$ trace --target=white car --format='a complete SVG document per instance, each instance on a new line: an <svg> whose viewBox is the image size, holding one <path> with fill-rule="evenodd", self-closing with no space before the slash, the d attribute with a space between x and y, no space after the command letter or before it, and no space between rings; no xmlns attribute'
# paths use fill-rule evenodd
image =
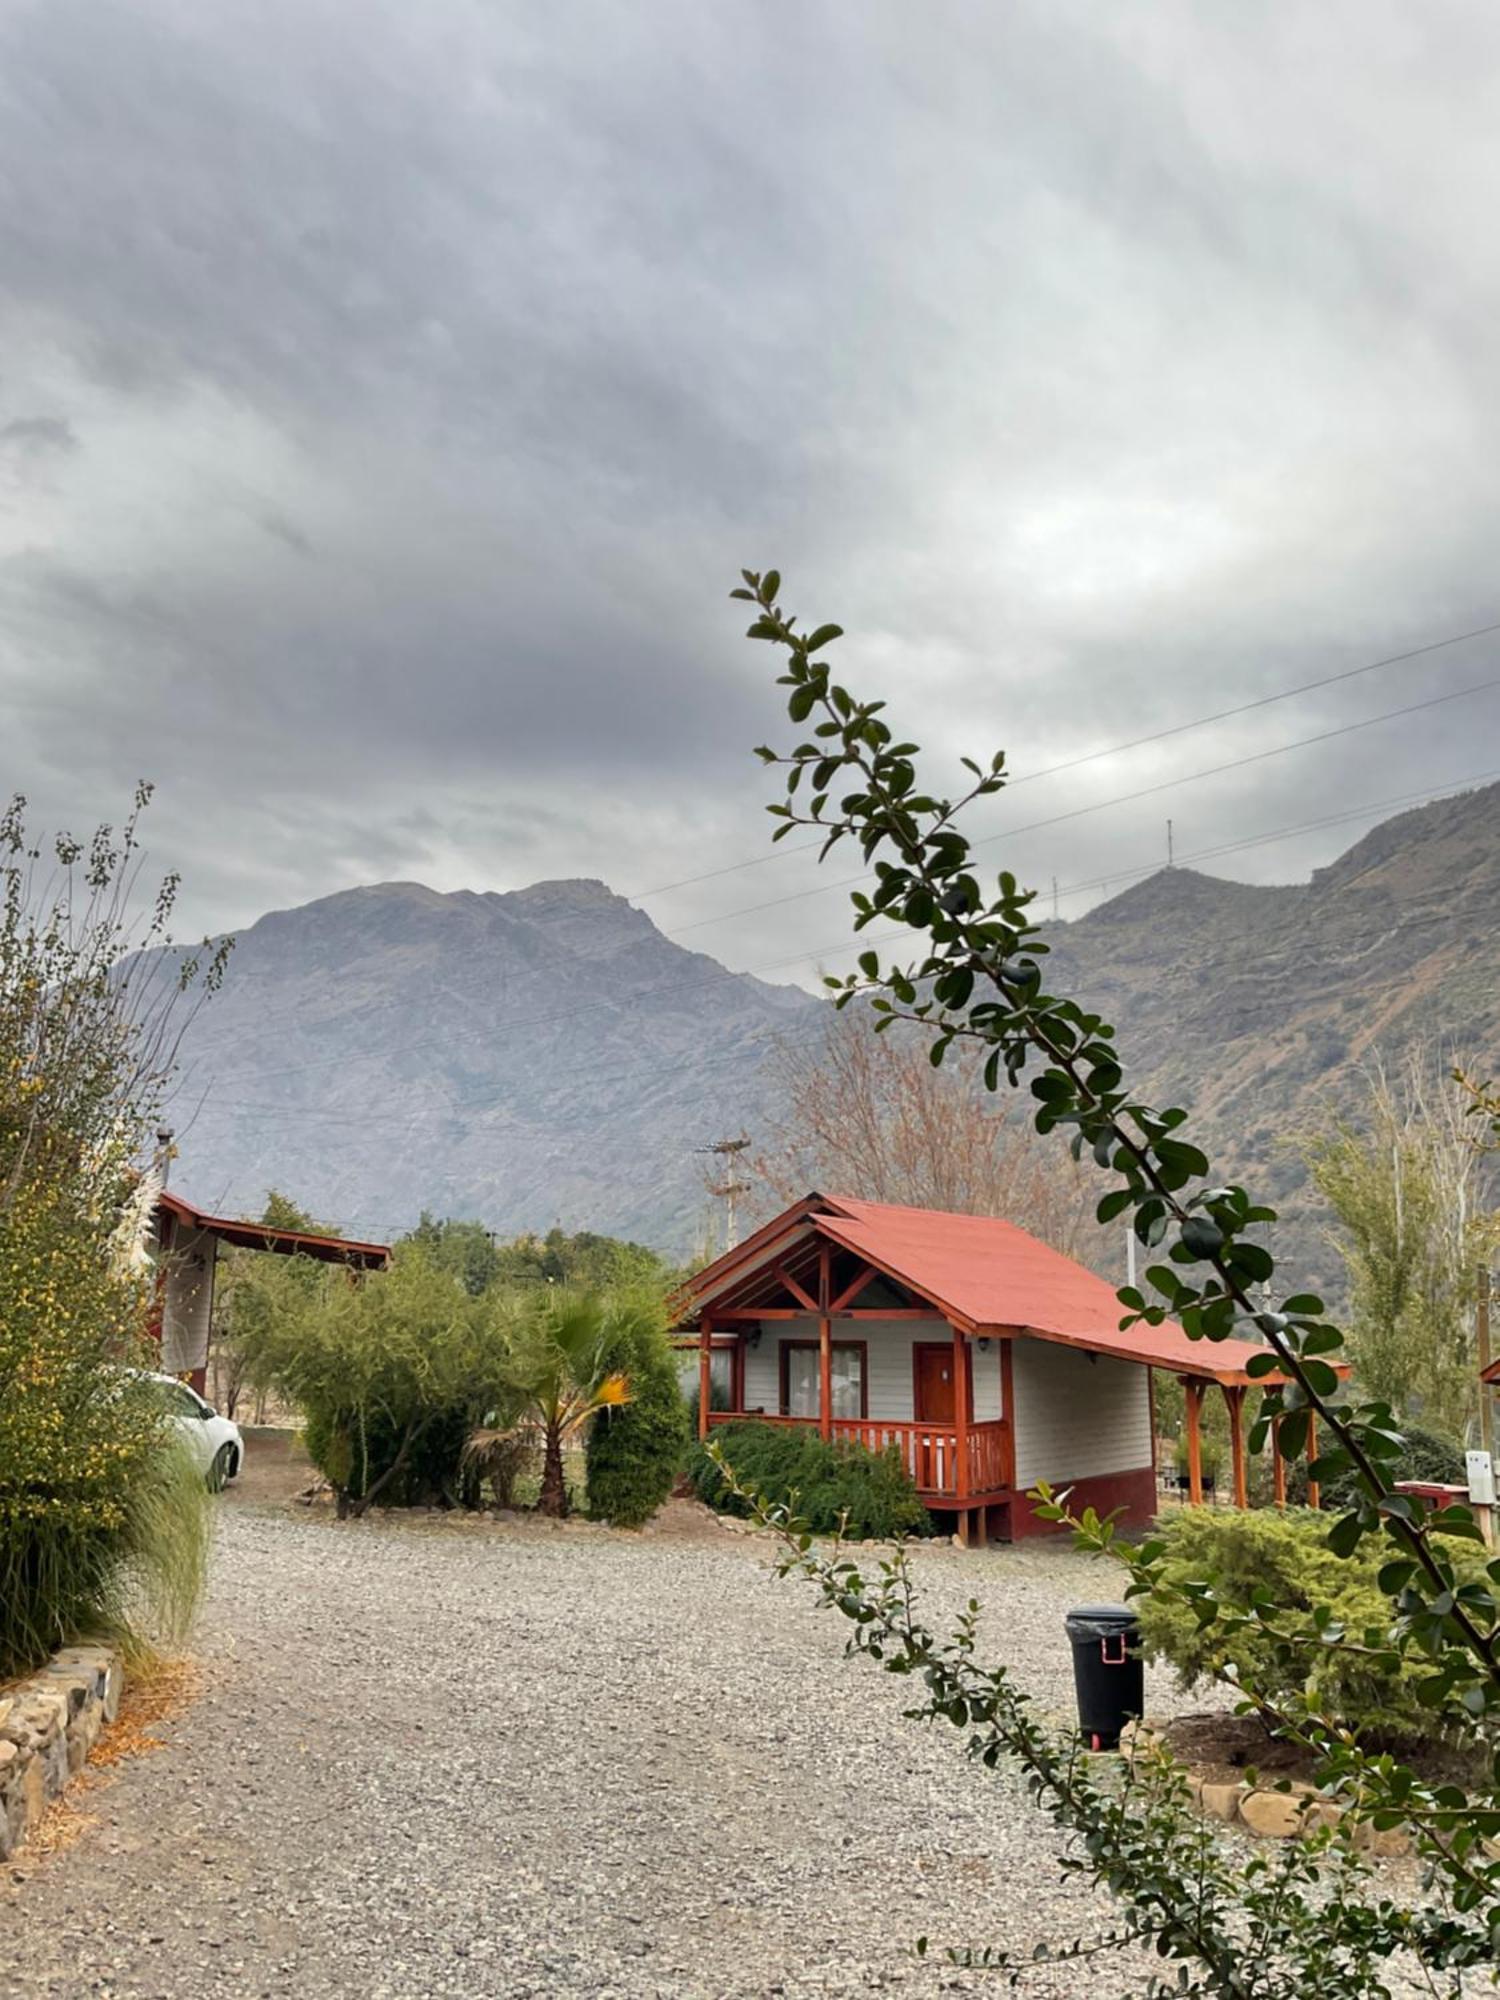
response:
<svg viewBox="0 0 1500 2000"><path fill-rule="evenodd" d="M158 1387L165 1408L176 1432L185 1442L212 1490L217 1491L237 1476L243 1462L244 1448L240 1430L234 1422L218 1414L210 1404L187 1384L171 1376L152 1373L145 1378Z"/></svg>

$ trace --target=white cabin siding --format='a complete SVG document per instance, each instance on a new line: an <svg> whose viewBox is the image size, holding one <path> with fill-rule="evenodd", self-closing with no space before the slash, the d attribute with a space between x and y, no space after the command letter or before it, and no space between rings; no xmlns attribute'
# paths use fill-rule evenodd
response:
<svg viewBox="0 0 1500 2000"><path fill-rule="evenodd" d="M1024 1491L1041 1479L1053 1483L1150 1467L1152 1456L1148 1370L1139 1364L1020 1336L1013 1344L1013 1388L1016 1406L1015 1437L1017 1489Z"/></svg>
<svg viewBox="0 0 1500 2000"><path fill-rule="evenodd" d="M178 1226L170 1250L164 1253L165 1275L159 1368L166 1374L185 1374L207 1366L217 1244L215 1236L206 1229L190 1230Z"/></svg>
<svg viewBox="0 0 1500 2000"><path fill-rule="evenodd" d="M920 1342L951 1346L953 1332L946 1321L937 1318L919 1321L833 1321L833 1339L866 1342L868 1416L870 1420L909 1422L914 1419L914 1345ZM818 1320L812 1315L793 1320L764 1322L760 1345L746 1349L744 1401L746 1409L775 1415L780 1407L780 1344L783 1340L818 1341ZM986 1353L972 1350L975 1422L998 1419L1002 1413L1000 1343L995 1340Z"/></svg>

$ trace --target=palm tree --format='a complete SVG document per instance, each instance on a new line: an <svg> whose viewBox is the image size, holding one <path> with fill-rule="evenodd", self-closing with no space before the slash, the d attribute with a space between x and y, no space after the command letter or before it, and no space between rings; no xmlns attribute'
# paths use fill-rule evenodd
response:
<svg viewBox="0 0 1500 2000"><path fill-rule="evenodd" d="M632 1399L629 1377L606 1366L606 1310L599 1298L550 1289L509 1308L510 1376L518 1412L509 1424L475 1430L466 1447L466 1458L483 1468L491 1459L498 1462L520 1437L541 1445L543 1466L538 1508L542 1514L562 1519L569 1507L563 1457L565 1444L581 1437L600 1410L624 1405Z"/></svg>

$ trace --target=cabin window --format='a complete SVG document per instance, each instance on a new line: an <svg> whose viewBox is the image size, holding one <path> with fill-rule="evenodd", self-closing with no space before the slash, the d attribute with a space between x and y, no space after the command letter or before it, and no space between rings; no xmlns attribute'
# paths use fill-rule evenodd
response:
<svg viewBox="0 0 1500 2000"><path fill-rule="evenodd" d="M817 1341L782 1341L780 1349L781 1371L781 1415L816 1419L819 1415L820 1351ZM832 1392L832 1417L843 1420L860 1420L867 1415L867 1382L866 1343L834 1341L831 1352Z"/></svg>
<svg viewBox="0 0 1500 2000"><path fill-rule="evenodd" d="M710 1357L710 1410L717 1412L728 1412L736 1409L736 1355L733 1347L714 1347Z"/></svg>

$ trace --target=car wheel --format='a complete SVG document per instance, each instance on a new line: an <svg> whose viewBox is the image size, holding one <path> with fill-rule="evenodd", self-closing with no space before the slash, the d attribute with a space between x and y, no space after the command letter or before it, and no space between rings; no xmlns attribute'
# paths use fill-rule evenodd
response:
<svg viewBox="0 0 1500 2000"><path fill-rule="evenodd" d="M234 1453L233 1446L226 1442L217 1451L208 1472L207 1478L210 1491L221 1492L234 1470Z"/></svg>

